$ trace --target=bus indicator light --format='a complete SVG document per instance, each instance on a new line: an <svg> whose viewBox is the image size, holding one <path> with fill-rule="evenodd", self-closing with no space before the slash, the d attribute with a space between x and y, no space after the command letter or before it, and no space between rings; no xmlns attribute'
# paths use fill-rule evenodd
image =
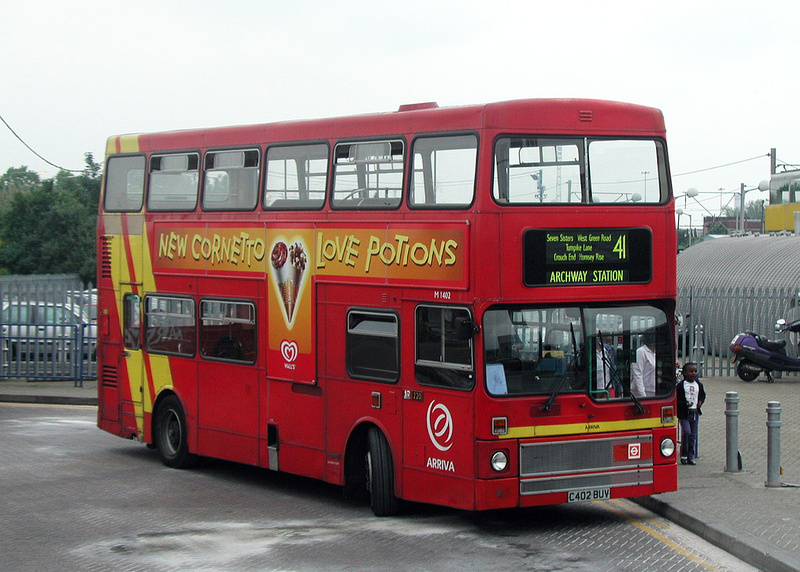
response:
<svg viewBox="0 0 800 572"><path fill-rule="evenodd" d="M506 435L508 432L508 422L506 417L496 417L492 419L492 435Z"/></svg>

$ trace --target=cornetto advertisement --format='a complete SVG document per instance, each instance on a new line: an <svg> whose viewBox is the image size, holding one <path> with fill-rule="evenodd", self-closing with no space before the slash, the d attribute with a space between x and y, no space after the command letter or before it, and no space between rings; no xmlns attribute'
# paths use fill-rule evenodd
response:
<svg viewBox="0 0 800 572"><path fill-rule="evenodd" d="M315 378L314 345L315 320L313 283L317 281L329 281L462 289L467 288L467 228L465 224L435 224L420 226L389 224L382 226L309 225L290 228L264 225L208 226L164 224L155 226L153 243L153 273L260 278L267 280L268 322L268 339L267 372L270 377L303 382L313 382ZM223 288L215 295L235 297L235 292L227 292Z"/></svg>

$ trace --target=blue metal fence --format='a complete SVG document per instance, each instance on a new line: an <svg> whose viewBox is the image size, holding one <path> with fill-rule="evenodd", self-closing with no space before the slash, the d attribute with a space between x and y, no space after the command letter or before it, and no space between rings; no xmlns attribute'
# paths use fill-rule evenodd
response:
<svg viewBox="0 0 800 572"><path fill-rule="evenodd" d="M83 285L75 276L49 275L48 276L0 277L0 298L2 305L0 312L0 378L57 379L73 380L76 386L82 386L84 380L97 377L96 349L97 345L97 295L91 284Z"/></svg>
<svg viewBox="0 0 800 572"><path fill-rule="evenodd" d="M729 346L734 336L743 331L753 331L771 339L787 339L787 355L798 357L797 334L776 333L775 326L778 319L795 320L800 318L800 284L797 288L688 286L678 288L676 315L678 319L677 338L679 364L689 360L697 362L702 376L736 376L736 368L731 362ZM782 376L796 376L796 373L783 373Z"/></svg>

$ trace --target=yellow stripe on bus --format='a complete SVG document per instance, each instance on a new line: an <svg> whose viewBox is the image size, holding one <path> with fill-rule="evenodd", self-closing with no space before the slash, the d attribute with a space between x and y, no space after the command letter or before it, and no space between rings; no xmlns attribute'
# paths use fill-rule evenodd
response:
<svg viewBox="0 0 800 572"><path fill-rule="evenodd" d="M120 153L132 153L139 152L139 135L123 135L125 136L111 137L107 139L106 154L109 155Z"/></svg>
<svg viewBox="0 0 800 572"><path fill-rule="evenodd" d="M644 419L604 422L595 422L515 427L510 427L507 434L500 437L501 439L542 437L551 436L601 433L621 431L649 429L674 426L674 423L662 423L659 418L646 418Z"/></svg>

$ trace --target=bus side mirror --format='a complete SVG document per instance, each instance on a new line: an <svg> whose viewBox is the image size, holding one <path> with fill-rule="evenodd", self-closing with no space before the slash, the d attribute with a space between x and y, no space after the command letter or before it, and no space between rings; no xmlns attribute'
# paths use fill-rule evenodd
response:
<svg viewBox="0 0 800 572"><path fill-rule="evenodd" d="M479 332L479 329L478 325L467 317L457 317L455 320L455 332L454 330L455 339L460 341L469 340L473 338L475 334Z"/></svg>

